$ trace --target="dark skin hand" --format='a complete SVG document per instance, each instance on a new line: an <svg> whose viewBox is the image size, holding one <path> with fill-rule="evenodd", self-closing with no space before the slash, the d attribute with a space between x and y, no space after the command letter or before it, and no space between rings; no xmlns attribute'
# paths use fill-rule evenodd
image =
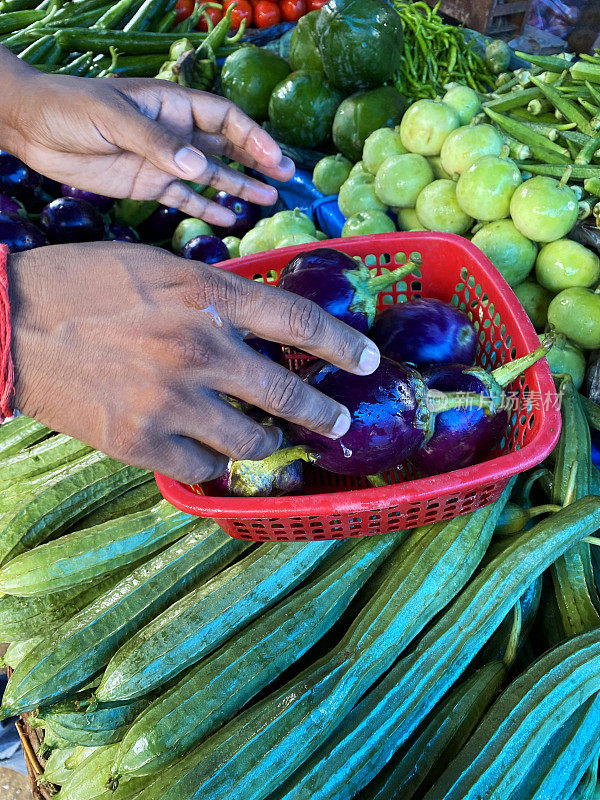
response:
<svg viewBox="0 0 600 800"><path fill-rule="evenodd" d="M376 370L380 354L372 342L305 299L211 266L178 258L161 249L140 245L105 242L47 247L8 256L8 273L12 320L12 352L15 365L15 407L55 429L75 437L124 462L155 470L188 483L198 483L222 474L229 459L263 459L279 446L282 434L277 428L261 426L222 400L223 392L336 439L351 425L348 410L242 343L247 332L301 349L360 375ZM48 177L108 196L155 200L224 227L232 222L232 213L193 192L182 180L204 183L267 206L275 201L275 190L214 160L221 153L281 180L291 177L294 167L267 133L226 100L157 80L87 79L39 74L0 47L0 75L9 101L0 104L0 145Z"/></svg>

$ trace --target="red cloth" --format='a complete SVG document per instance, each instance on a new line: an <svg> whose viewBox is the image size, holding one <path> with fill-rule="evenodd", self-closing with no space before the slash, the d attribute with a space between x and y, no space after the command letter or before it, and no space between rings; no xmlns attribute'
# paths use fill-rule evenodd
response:
<svg viewBox="0 0 600 800"><path fill-rule="evenodd" d="M11 326L7 271L7 258L9 251L6 245L0 243L0 422L13 415L11 403L14 390L14 368L10 349L11 341Z"/></svg>

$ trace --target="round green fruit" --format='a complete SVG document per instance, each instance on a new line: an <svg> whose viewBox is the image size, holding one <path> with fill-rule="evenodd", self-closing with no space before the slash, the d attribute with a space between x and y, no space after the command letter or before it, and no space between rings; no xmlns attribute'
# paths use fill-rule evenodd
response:
<svg viewBox="0 0 600 800"><path fill-rule="evenodd" d="M316 188L325 195L337 195L343 183L348 179L353 163L340 154L331 156L326 156L319 161L315 166L313 173L313 182Z"/></svg>
<svg viewBox="0 0 600 800"><path fill-rule="evenodd" d="M513 194L510 205L510 213L515 225L524 236L538 242L550 242L564 237L575 225L578 215L578 201L571 188L550 177L536 176L523 182Z"/></svg>
<svg viewBox="0 0 600 800"><path fill-rule="evenodd" d="M546 325L547 321L548 308L553 296L549 291L542 287L533 280L527 279L512 288L514 292L530 319L533 325L538 331L543 330Z"/></svg>
<svg viewBox="0 0 600 800"><path fill-rule="evenodd" d="M407 152L401 141L400 133L398 127L393 129L386 127L375 130L367 137L363 149L362 157L365 167L371 174L376 175L379 168L386 159L394 155L399 155Z"/></svg>
<svg viewBox="0 0 600 800"><path fill-rule="evenodd" d="M416 153L426 156L434 156L440 154L444 142L448 135L460 126L460 118L454 108L438 101L424 99L415 102L408 108L403 117L400 126L401 139L403 144L409 152Z"/></svg>
<svg viewBox="0 0 600 800"><path fill-rule="evenodd" d="M278 249L291 246L316 242L317 238L304 233L297 233L293 234L290 234L278 240L275 245L275 249Z"/></svg>
<svg viewBox="0 0 600 800"><path fill-rule="evenodd" d="M453 107L459 116L461 125L467 125L482 109L481 103L477 94L474 90L469 87L462 85L455 85L448 90L442 99L444 103Z"/></svg>
<svg viewBox="0 0 600 800"><path fill-rule="evenodd" d="M427 158L433 172L434 179L452 179L453 176L449 175L444 169L441 163L441 158L438 154L438 156L431 156Z"/></svg>
<svg viewBox="0 0 600 800"><path fill-rule="evenodd" d="M342 101L337 110L333 122L332 133L333 141L338 150L351 160L356 161L361 158L366 140L374 131L384 127L393 127L399 123L406 108L406 101L393 86L385 86L379 88L354 94Z"/></svg>
<svg viewBox="0 0 600 800"><path fill-rule="evenodd" d="M559 336L550 350L547 354L546 358L552 374L558 375L566 373L572 376L574 386L577 390L582 386L585 375L586 367L586 360L582 351L564 337ZM540 335L540 342L545 336Z"/></svg>
<svg viewBox="0 0 600 800"><path fill-rule="evenodd" d="M184 245L192 239L200 235L213 235L213 230L207 223L200 219L196 218L184 218L177 226L174 232L171 243L172 249L175 253L179 253Z"/></svg>
<svg viewBox="0 0 600 800"><path fill-rule="evenodd" d="M510 215L510 203L513 193L522 181L520 170L512 160L492 155L487 155L478 159L465 170L460 176L457 183L457 198L460 206L464 212L477 219L484 221L502 220Z"/></svg>
<svg viewBox="0 0 600 800"><path fill-rule="evenodd" d="M376 210L370 210L358 213L347 219L342 230L342 237L346 237L370 234L374 234L390 232L395 232L396 229L393 222L385 212Z"/></svg>
<svg viewBox="0 0 600 800"><path fill-rule="evenodd" d="M289 63L293 71L304 70L323 72L323 63L317 46L315 30L316 24L319 14L319 10L313 10L299 19L293 31L290 42Z"/></svg>
<svg viewBox="0 0 600 800"><path fill-rule="evenodd" d="M554 297L549 306L548 313L548 322L552 324L558 332L563 334L583 349L600 349L600 295L588 289L580 287L573 287L564 290Z"/></svg>
<svg viewBox="0 0 600 800"><path fill-rule="evenodd" d="M582 245L569 239L558 239L544 245L540 250L536 260L536 278L541 285L555 293L571 287L589 287L597 283L600 276L600 260L596 254Z"/></svg>
<svg viewBox="0 0 600 800"><path fill-rule="evenodd" d="M288 237L294 235L302 235L311 237L312 239L316 239L316 229L311 219L305 214L297 209L293 210L286 210L276 213L265 227L265 238L271 246L277 246L279 242Z"/></svg>
<svg viewBox="0 0 600 800"><path fill-rule="evenodd" d="M408 153L399 155L391 156L383 162L378 171L375 180L375 191L379 199L386 205L398 208L413 208L422 189L433 181L433 172L426 158L418 154Z"/></svg>
<svg viewBox="0 0 600 800"><path fill-rule="evenodd" d="M226 58L222 69L221 78L222 94L240 108L253 119L261 122L267 119L268 115L269 100L274 89L290 72L290 67L284 59L266 49L255 47L245 47L237 50Z"/></svg>
<svg viewBox="0 0 600 800"><path fill-rule="evenodd" d="M341 212L347 219L362 211L373 210L386 211L387 206L379 200L375 192L375 184L372 176L368 176L372 179L368 181L362 178L355 180L350 179L344 183L339 192L338 203Z"/></svg>
<svg viewBox="0 0 600 800"><path fill-rule="evenodd" d="M537 252L537 248L535 244L521 234L509 218L492 222L481 227L473 236L471 240L489 259L511 286L519 284L528 276L534 265Z"/></svg>
<svg viewBox="0 0 600 800"><path fill-rule="evenodd" d="M279 139L293 146L308 147L317 147L330 137L334 117L341 100L341 95L324 81L321 73L314 71L298 71L291 74L276 86L269 100L268 111L269 120L275 134Z"/></svg>
<svg viewBox="0 0 600 800"><path fill-rule="evenodd" d="M502 137L495 128L487 124L463 126L451 132L445 140L441 150L441 163L445 171L452 177L460 175L480 158L485 155L491 155L498 156L501 152L504 143Z"/></svg>
<svg viewBox="0 0 600 800"><path fill-rule="evenodd" d="M247 232L242 238L239 245L239 256L245 256L250 255L255 253L267 251L271 249L271 244L266 234L266 229L263 225L262 227L256 227Z"/></svg>
<svg viewBox="0 0 600 800"><path fill-rule="evenodd" d="M398 210L397 218L399 230L403 231L426 230L420 222L414 208L403 208Z"/></svg>
<svg viewBox="0 0 600 800"><path fill-rule="evenodd" d="M446 179L439 179L426 186L418 195L415 208L419 221L426 229L459 234L464 233L473 225L473 218L464 213L458 204L456 197L456 185L454 181Z"/></svg>
<svg viewBox="0 0 600 800"><path fill-rule="evenodd" d="M223 238L223 242L227 248L231 259L239 257L240 253L240 245L241 241L238 237L234 236L228 236Z"/></svg>

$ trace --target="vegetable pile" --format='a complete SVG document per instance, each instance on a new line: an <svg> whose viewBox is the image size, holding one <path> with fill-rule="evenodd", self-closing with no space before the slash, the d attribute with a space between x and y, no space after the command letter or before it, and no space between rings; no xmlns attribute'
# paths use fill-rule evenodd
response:
<svg viewBox="0 0 600 800"><path fill-rule="evenodd" d="M123 465L21 416L0 427L0 592L0 637L11 642L5 660L13 672L3 699L2 715L21 713L43 734L41 785L60 786L60 800L229 798L233 782L246 800L394 798L462 799L476 794L487 797L569 797L581 786L596 786L600 649L595 532L600 524L600 473L591 463L588 426L600 426L599 408L580 396L567 375L556 380L563 399L561 440L548 462L513 481L497 502L454 519L380 537L355 540L257 545L229 538L214 523L178 512L161 499L148 472ZM461 318L443 317L449 341L460 342Z"/></svg>

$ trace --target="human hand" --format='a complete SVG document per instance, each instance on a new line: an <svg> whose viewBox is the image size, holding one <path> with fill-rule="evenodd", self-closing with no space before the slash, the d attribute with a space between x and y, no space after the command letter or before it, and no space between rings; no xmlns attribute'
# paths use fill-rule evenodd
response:
<svg viewBox="0 0 600 800"><path fill-rule="evenodd" d="M155 470L190 484L214 478L224 471L228 459L263 459L278 447L282 436L277 428L261 426L221 399L220 392L258 406L269 413L335 438L347 432L351 416L343 406L303 383L295 374L255 352L241 340L246 332L307 351L356 374L369 374L379 365L379 351L369 339L332 317L310 301L268 285L241 278L230 271L178 258L156 247L110 242L45 247L8 256L8 275L12 320L12 352L15 365L15 405L19 410L122 461Z"/></svg>
<svg viewBox="0 0 600 800"><path fill-rule="evenodd" d="M224 155L274 178L286 180L294 174L293 162L282 155L279 147L266 132L229 101L215 95L185 88L171 82L153 79L88 79L66 76L41 74L0 48L0 74L9 81L0 109L0 145L46 176L79 188L114 197L156 201L225 228L234 222L234 213L208 200L185 184L184 180L205 184L262 205L272 205L278 196L275 189L226 166L216 156Z"/></svg>

